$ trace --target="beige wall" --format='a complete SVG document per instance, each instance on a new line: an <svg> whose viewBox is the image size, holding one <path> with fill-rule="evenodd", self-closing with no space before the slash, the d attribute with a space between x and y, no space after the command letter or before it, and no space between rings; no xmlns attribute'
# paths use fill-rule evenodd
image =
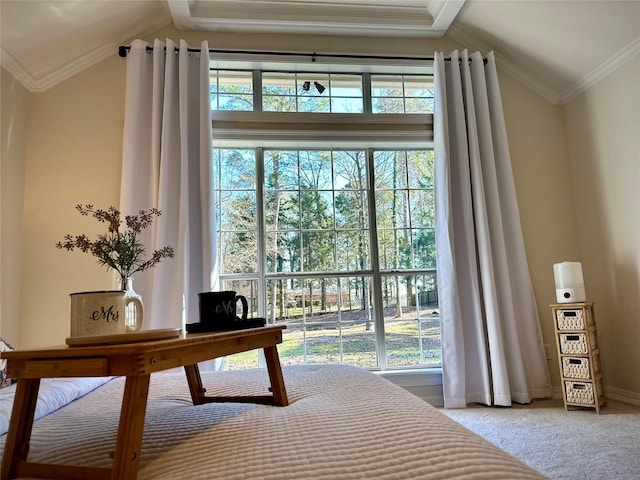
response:
<svg viewBox="0 0 640 480"><path fill-rule="evenodd" d="M573 198L572 180L568 163L562 107L551 104L504 73L499 78L510 152L527 256L545 344L551 345L552 357L548 363L555 394L561 394L560 375L555 344L555 333L549 305L556 302L553 264L566 260L579 261L580 256Z"/></svg>
<svg viewBox="0 0 640 480"><path fill-rule="evenodd" d="M602 360L608 396L630 398L640 405L640 55L630 61L564 107L570 164L577 216L577 224L587 299L595 302L596 319L601 343Z"/></svg>
<svg viewBox="0 0 640 480"><path fill-rule="evenodd" d="M87 69L74 77L43 93L32 94L29 115L25 195L23 275L19 343L24 346L52 344L61 344L69 334L69 292L111 288L111 275L97 265L93 258L86 254L57 250L54 245L66 235L84 233L93 236L101 230L95 221L81 216L73 209L77 203L87 203L102 207L117 205L119 198L119 183L124 103L124 62L116 56Z"/></svg>
<svg viewBox="0 0 640 480"><path fill-rule="evenodd" d="M74 213L75 203L93 203L102 207L118 202L123 113L125 61L114 53L113 57L101 62L46 92L31 95L26 162L23 270L20 341L22 346L62 343L68 334L69 292L111 287L111 277L97 266L90 256L75 252L69 253L55 249L54 244L67 233L98 233L95 223ZM552 265L558 261L581 258L572 186L574 172L569 168L563 108L552 105L509 76L501 74L500 79L517 192L527 251L545 342L554 344L549 306L555 299ZM405 55L431 55L434 50L450 51L460 46L447 38L439 40L407 40L306 37L266 35L216 35L207 37L212 48L261 49ZM186 39L193 45L205 37L197 32L177 32L168 28L157 34L158 38ZM555 388L560 389L556 358L549 363ZM591 269L586 269L587 281L591 279ZM596 287L587 284L588 292ZM39 301L32 301L34 293Z"/></svg>

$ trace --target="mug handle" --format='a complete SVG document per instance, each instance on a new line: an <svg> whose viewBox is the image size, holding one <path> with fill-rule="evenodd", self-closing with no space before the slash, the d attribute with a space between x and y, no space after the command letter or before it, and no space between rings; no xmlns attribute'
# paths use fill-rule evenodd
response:
<svg viewBox="0 0 640 480"><path fill-rule="evenodd" d="M246 298L242 295L236 295L236 304L238 299L239 300L240 300L242 304L243 310L241 318L242 320L246 320L247 319L248 309L248 303Z"/></svg>
<svg viewBox="0 0 640 480"><path fill-rule="evenodd" d="M139 298L135 297L129 297L125 299L125 309L132 301L135 305L136 309L136 321L135 325L131 326L127 325L127 332L136 331L140 330L142 325L143 319L143 303Z"/></svg>

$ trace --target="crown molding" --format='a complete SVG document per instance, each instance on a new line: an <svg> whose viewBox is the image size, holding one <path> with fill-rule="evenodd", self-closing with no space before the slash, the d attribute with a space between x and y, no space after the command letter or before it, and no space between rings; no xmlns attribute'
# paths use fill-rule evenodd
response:
<svg viewBox="0 0 640 480"><path fill-rule="evenodd" d="M22 66L4 47L0 45L0 65L4 68L17 80L29 91L34 92L37 85L33 78Z"/></svg>
<svg viewBox="0 0 640 480"><path fill-rule="evenodd" d="M534 78L515 63L499 53L494 51L497 67L555 105L564 105L583 93L636 56L640 54L640 36L624 48L618 53L565 91L561 93L556 92ZM479 51L484 54L488 53L492 48L476 39L465 29L452 25L447 34L455 40L463 44L466 48Z"/></svg>
<svg viewBox="0 0 640 480"><path fill-rule="evenodd" d="M44 72L32 74L5 49L1 46L1 64L10 73L29 91L35 93L43 92L79 73L85 69L111 56L117 54L119 46L132 40L130 37L122 37L118 40L104 43L88 53L75 58L68 62ZM138 37L144 37L151 34L172 23L164 16L146 20L140 27L142 31Z"/></svg>
<svg viewBox="0 0 640 480"><path fill-rule="evenodd" d="M562 104L566 104L570 101L586 91L635 57L640 54L640 37L639 37L624 48L610 59L583 78L573 86L561 94Z"/></svg>
<svg viewBox="0 0 640 480"><path fill-rule="evenodd" d="M199 2L193 3L188 0L174 0L168 3L176 27L181 29L217 31L265 32L356 35L369 34L373 31L378 35L388 36L423 37L442 37L464 3L464 0L434 0L406 5L396 6L392 4L380 5L351 2L344 3L334 2L276 2L260 0L218 0L214 2Z"/></svg>
<svg viewBox="0 0 640 480"><path fill-rule="evenodd" d="M512 77L555 105L561 105L562 102L561 95L535 79L516 64L498 52L494 51L496 62L496 66L505 73ZM484 55L493 50L491 47L477 40L465 29L452 24L447 33L450 37L464 45L468 49L480 51Z"/></svg>
<svg viewBox="0 0 640 480"><path fill-rule="evenodd" d="M427 9L433 18L432 27L434 29L446 33L449 28L464 5L467 0L432 0L428 2Z"/></svg>

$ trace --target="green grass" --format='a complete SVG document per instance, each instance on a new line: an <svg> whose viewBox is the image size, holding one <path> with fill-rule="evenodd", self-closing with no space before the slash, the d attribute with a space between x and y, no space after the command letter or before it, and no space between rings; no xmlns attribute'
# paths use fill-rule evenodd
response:
<svg viewBox="0 0 640 480"><path fill-rule="evenodd" d="M277 346L282 365L304 364L305 343L306 343L307 363L341 363L368 368L377 368L375 334L372 322L368 331L364 321L337 324L337 315L330 314L314 317L314 321L306 324L306 336L302 325L291 320L277 323L288 325L283 335L283 343ZM401 318L392 318L390 314L386 315L385 330L387 357L387 363L389 367L433 366L441 364L440 329L438 317L427 317L422 319L422 331L418 331L418 323L415 319L415 310L407 309ZM258 367L258 351L249 351L226 357L226 368L233 370ZM422 359L420 355L420 340L422 344ZM342 338L342 359L341 352L340 338Z"/></svg>

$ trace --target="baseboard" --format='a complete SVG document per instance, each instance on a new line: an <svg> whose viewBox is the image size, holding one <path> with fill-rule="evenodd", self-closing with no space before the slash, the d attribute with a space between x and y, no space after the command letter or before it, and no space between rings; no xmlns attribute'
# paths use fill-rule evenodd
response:
<svg viewBox="0 0 640 480"><path fill-rule="evenodd" d="M423 386L419 387L415 386L406 386L402 388L411 393L435 407L439 407L440 408L444 406L444 400L441 386L438 387L434 386Z"/></svg>
<svg viewBox="0 0 640 480"><path fill-rule="evenodd" d="M613 400L623 403L628 404L635 406L640 407L640 393L628 391L627 390L606 386L605 389L605 398Z"/></svg>
<svg viewBox="0 0 640 480"><path fill-rule="evenodd" d="M607 386L605 389L605 398L634 406L640 407L640 394L638 393ZM563 399L563 393L561 387L552 387L552 398L557 399Z"/></svg>
<svg viewBox="0 0 640 480"><path fill-rule="evenodd" d="M552 387L552 398L555 399L562 399L563 397L563 392L561 387Z"/></svg>
<svg viewBox="0 0 640 480"><path fill-rule="evenodd" d="M442 389L442 381L441 372L435 371L431 371L426 374L422 371L419 375L415 372L385 372L381 375L415 395L433 405L440 408L444 403ZM613 387L605 386L605 398L634 406L640 407L640 393L630 391ZM553 399L562 399L563 395L562 388L553 386L551 394Z"/></svg>
<svg viewBox="0 0 640 480"><path fill-rule="evenodd" d="M375 372L383 377L436 407L442 407L444 403L442 387L442 370L436 368L421 371L415 370Z"/></svg>

